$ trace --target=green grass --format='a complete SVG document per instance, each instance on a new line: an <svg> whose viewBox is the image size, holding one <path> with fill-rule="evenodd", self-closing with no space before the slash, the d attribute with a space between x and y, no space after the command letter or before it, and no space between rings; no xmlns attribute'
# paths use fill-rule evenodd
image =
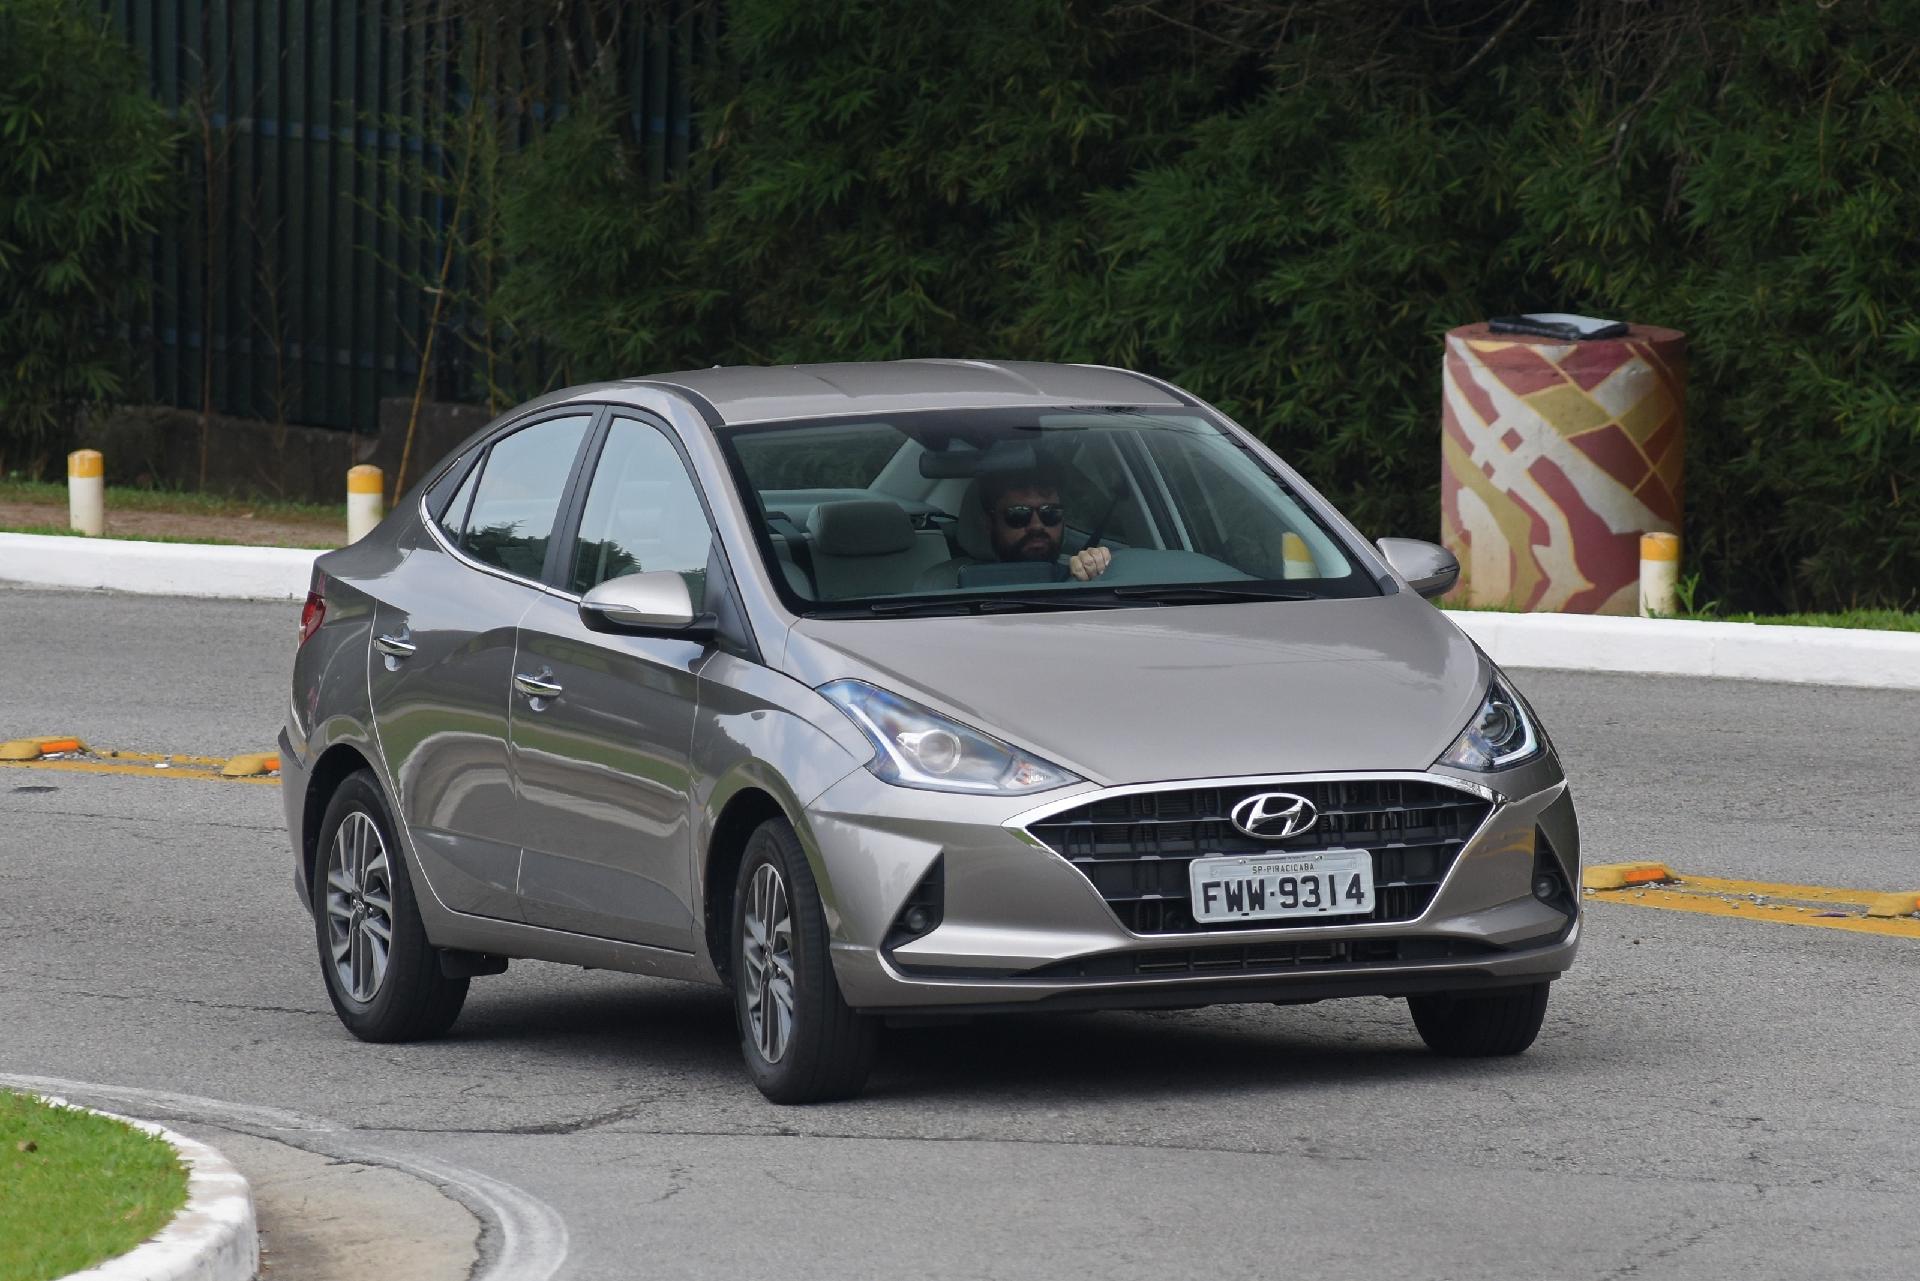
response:
<svg viewBox="0 0 1920 1281"><path fill-rule="evenodd" d="M345 504L315 504L276 500L245 500L200 493L119 486L106 487L106 506L109 511L117 509L173 512L182 514L228 516L251 512L255 517L345 523ZM66 484L0 477L0 501L66 504L68 495Z"/></svg>
<svg viewBox="0 0 1920 1281"><path fill-rule="evenodd" d="M0 1281L46 1281L89 1267L130 1250L162 1228L186 1202L187 1175L169 1144L104 1117L51 1106L27 1096L0 1091Z"/></svg>
<svg viewBox="0 0 1920 1281"><path fill-rule="evenodd" d="M157 534L108 534L100 537L106 541L116 540L201 545L242 546L259 545L215 537L163 535ZM31 525L0 525L0 533L81 537L70 528L55 524ZM273 545L318 550L333 550L342 545L343 540L338 539L330 541L298 541L288 544Z"/></svg>

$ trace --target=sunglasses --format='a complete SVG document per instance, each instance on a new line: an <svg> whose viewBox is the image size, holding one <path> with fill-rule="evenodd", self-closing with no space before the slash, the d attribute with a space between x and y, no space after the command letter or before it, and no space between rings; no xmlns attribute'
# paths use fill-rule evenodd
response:
<svg viewBox="0 0 1920 1281"><path fill-rule="evenodd" d="M1043 527L1053 528L1062 524L1063 508L1058 504L1045 504L1037 507L1025 504L1007 506L1000 513L1003 522L1008 529L1022 529L1030 525L1033 517L1037 514Z"/></svg>

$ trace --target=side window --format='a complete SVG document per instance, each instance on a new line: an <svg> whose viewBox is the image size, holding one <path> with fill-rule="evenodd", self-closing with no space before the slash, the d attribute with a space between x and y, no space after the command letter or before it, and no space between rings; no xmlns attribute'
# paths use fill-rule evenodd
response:
<svg viewBox="0 0 1920 1281"><path fill-rule="evenodd" d="M571 561L568 588L580 594L609 579L639 572L672 570L686 578L696 611L703 606L706 566L713 537L695 485L673 443L657 428L633 419L615 418L591 481Z"/></svg>
<svg viewBox="0 0 1920 1281"><path fill-rule="evenodd" d="M471 506L459 531L459 546L474 558L530 580L540 578L555 520L575 458L592 420L590 414L543 421L495 441L481 467ZM462 496L457 493L448 516L457 521Z"/></svg>
<svg viewBox="0 0 1920 1281"><path fill-rule="evenodd" d="M468 463L464 478L450 500L438 514L441 525L457 540L463 527L479 477L480 467L475 463Z"/></svg>

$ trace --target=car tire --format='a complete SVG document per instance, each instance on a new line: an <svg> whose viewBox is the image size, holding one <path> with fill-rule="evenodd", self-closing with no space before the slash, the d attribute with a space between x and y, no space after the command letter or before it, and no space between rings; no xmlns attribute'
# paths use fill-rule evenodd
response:
<svg viewBox="0 0 1920 1281"><path fill-rule="evenodd" d="M401 1042L439 1037L455 1022L466 997L470 980L445 976L422 925L405 863L384 798L371 772L362 770L344 780L331 798L321 825L311 893L317 945L327 991L339 1019L354 1036L370 1042Z"/></svg>
<svg viewBox="0 0 1920 1281"><path fill-rule="evenodd" d="M1444 993L1409 997L1409 1004L1415 1027L1430 1050L1448 1057L1492 1057L1518 1054L1532 1045L1544 1020L1551 983L1542 982L1486 994Z"/></svg>
<svg viewBox="0 0 1920 1281"><path fill-rule="evenodd" d="M798 837L789 823L778 818L765 821L749 838L736 881L730 958L733 997L742 1050L750 1077L769 1100L787 1105L851 1098L862 1090L877 1050L877 1023L846 1005L830 961L830 941L818 890Z"/></svg>

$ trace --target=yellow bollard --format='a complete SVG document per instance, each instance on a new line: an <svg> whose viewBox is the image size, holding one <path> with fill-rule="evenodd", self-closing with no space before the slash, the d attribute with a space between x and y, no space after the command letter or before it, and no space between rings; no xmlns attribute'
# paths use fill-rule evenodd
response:
<svg viewBox="0 0 1920 1281"><path fill-rule="evenodd" d="M1282 534L1283 575L1286 580L1320 578L1316 563L1305 540L1296 533L1289 531Z"/></svg>
<svg viewBox="0 0 1920 1281"><path fill-rule="evenodd" d="M1677 584L1680 555L1680 538L1676 533L1644 533L1641 538L1639 608L1639 616L1672 615L1678 612Z"/></svg>
<svg viewBox="0 0 1920 1281"><path fill-rule="evenodd" d="M79 533L95 536L104 535L104 460L101 452L91 449L81 449L68 454L70 528Z"/></svg>
<svg viewBox="0 0 1920 1281"><path fill-rule="evenodd" d="M350 468L347 474L347 540L350 544L358 541L378 525L383 517L383 473L379 467L367 463Z"/></svg>

